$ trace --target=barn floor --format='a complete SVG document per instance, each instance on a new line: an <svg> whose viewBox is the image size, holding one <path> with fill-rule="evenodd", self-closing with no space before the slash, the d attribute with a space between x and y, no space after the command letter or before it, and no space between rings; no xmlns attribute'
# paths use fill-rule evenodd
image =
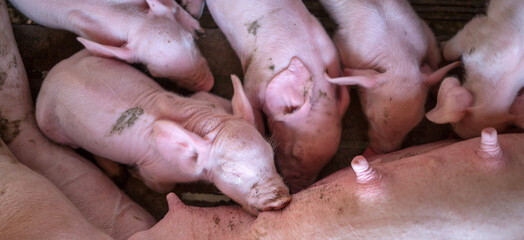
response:
<svg viewBox="0 0 524 240"><path fill-rule="evenodd" d="M9 8L14 32L29 78L33 98L35 100L42 82L46 74L55 64L83 48L75 39L75 35L63 31L50 29L33 24L13 9ZM431 27L439 41L445 41L454 35L466 23L475 15L484 12L486 0L411 0L412 5L417 12ZM212 90L213 93L230 99L233 92L229 77L232 73L242 76L242 69L239 61L226 39L213 21L207 9L200 22L207 32L197 40L203 54L207 59L211 69L215 76L215 86ZM351 104L343 119L343 132L338 152L321 173L320 177L324 177L335 171L347 167L354 156L362 153L368 144L367 134L367 123L361 111L356 89L351 89ZM120 187L133 199L145 208L157 219L161 219L168 210L164 194L157 194L148 189L140 182L125 171L121 175L113 178L116 184ZM173 191L187 204L201 206L213 206L225 204L235 204L228 198L220 194L218 190L211 185L204 183L180 184ZM448 138L452 133L451 126L433 124L425 120L409 134L403 146L408 146L432 142ZM316 0L303 0L308 8L321 22L329 33L333 33L336 27ZM189 92L181 90L164 79L157 80L166 88L184 94ZM428 98L426 110L432 109L435 104L436 90ZM86 158L93 159L89 153L79 150ZM461 75L460 69L450 74Z"/></svg>

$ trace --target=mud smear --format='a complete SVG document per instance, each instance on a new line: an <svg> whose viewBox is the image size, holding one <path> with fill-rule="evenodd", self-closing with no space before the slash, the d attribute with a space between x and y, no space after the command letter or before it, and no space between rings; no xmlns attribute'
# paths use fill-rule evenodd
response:
<svg viewBox="0 0 524 240"><path fill-rule="evenodd" d="M219 225L220 222L220 218L219 217L215 215L213 218L214 221L216 225Z"/></svg>
<svg viewBox="0 0 524 240"><path fill-rule="evenodd" d="M247 28L248 33L254 35L252 36L256 36L257 32L257 29L261 26L258 23L257 19L256 21L255 21L250 24L249 25L248 30Z"/></svg>
<svg viewBox="0 0 524 240"><path fill-rule="evenodd" d="M320 90L318 90L319 98L327 98L327 93L322 91L323 90L318 89Z"/></svg>
<svg viewBox="0 0 524 240"><path fill-rule="evenodd" d="M111 131L110 134L115 134L113 133L121 134L125 128L129 128L133 126L138 119L140 115L141 115L145 112L140 107L136 107L127 110L123 113L121 115L113 126Z"/></svg>
<svg viewBox="0 0 524 240"><path fill-rule="evenodd" d="M10 121L2 116L0 112L0 136L5 143L9 144L17 137L20 132L19 127L20 129L20 126L21 120Z"/></svg>
<svg viewBox="0 0 524 240"><path fill-rule="evenodd" d="M230 220L227 226L230 230L230 231L234 231L233 230L235 226L235 224Z"/></svg>

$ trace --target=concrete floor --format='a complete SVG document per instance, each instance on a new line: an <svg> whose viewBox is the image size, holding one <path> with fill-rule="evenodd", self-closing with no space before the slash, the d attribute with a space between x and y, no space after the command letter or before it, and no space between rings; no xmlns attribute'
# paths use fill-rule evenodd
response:
<svg viewBox="0 0 524 240"><path fill-rule="evenodd" d="M12 9L10 9L14 32L29 78L33 99L35 99L45 74L58 62L70 56L82 48L73 34L62 31L50 29L36 25ZM476 14L484 12L486 0L410 0L412 6L427 23L431 27L439 41L445 41L451 37ZM228 77L233 73L242 76L242 69L239 61L226 39L213 21L207 9L200 21L207 33L198 39L198 44L203 54L207 59L211 69L215 76L215 86L211 91L216 94L228 98L232 97L232 86ZM367 134L367 123L362 113L355 89L351 89L351 105L344 116L342 139L337 153L332 160L321 173L321 178L335 171L347 167L354 156L362 153L368 143ZM167 211L167 204L165 200L165 195L152 192L137 180L127 173L112 180L136 201L153 214L159 220ZM221 204L235 204L222 195L213 186L203 183L195 184L178 184L174 191L187 204L202 206L215 206ZM450 125L437 125L425 120L409 134L403 146L409 146L436 141L448 138L452 133ZM303 0L308 8L321 21L330 35L336 29L336 25L331 21L319 3L313 0ZM166 88L184 94L189 93L182 90L165 80L157 79ZM435 104L435 95L429 95L426 110L431 109ZM86 157L92 159L91 155L85 151L79 150ZM450 74L460 75L462 70L456 70Z"/></svg>

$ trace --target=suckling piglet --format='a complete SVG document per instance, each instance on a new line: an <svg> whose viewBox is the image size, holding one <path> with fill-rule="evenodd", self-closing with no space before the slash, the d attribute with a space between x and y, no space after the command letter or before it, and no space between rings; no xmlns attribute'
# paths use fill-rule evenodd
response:
<svg viewBox="0 0 524 240"><path fill-rule="evenodd" d="M195 32L204 32L198 22L173 0L85 0L81 1L61 0L42 0L38 1L26 0L9 0L17 9L34 21L44 26L71 31L81 36L78 40L88 49L96 55L117 58L130 63L143 63L153 76L168 78L185 88L195 91L202 90L207 91L212 88L214 80L206 61L201 54L194 40Z"/></svg>
<svg viewBox="0 0 524 240"><path fill-rule="evenodd" d="M358 85L361 104L369 124L369 133L370 149L377 153L384 153L398 149L409 132L423 119L427 93L431 85L441 80L445 73L461 63L456 62L435 71L440 61L440 52L433 34L429 28L417 15L406 0L322 0L320 1L338 25L338 29L334 37L334 41L339 51L342 62L345 67L344 74L348 77L329 80L340 85Z"/></svg>
<svg viewBox="0 0 524 240"><path fill-rule="evenodd" d="M442 82L438 95L437 106L427 114L427 118L436 123L451 123L455 132L462 138L468 138L478 136L483 128L493 127L502 132L511 124L524 128L524 104L522 90L524 83L524 2L517 0L499 0L490 2L486 15L477 17L472 20L457 34L443 45L443 55L446 60L454 60L462 57L466 72L466 76L463 85L455 78L448 78Z"/></svg>
<svg viewBox="0 0 524 240"><path fill-rule="evenodd" d="M235 92L232 102L233 115L227 113L210 102L183 97L163 89L157 83L132 67L112 59L97 57L84 50L61 62L50 71L43 84L37 100L37 121L44 134L54 141L74 147L81 147L97 155L122 163L136 166L139 174L147 186L159 192L169 191L176 182L190 182L200 180L206 180L214 183L218 189L240 204L251 213L282 208L291 200L288 190L275 168L272 148L254 127L253 112L237 77L232 76Z"/></svg>
<svg viewBox="0 0 524 240"><path fill-rule="evenodd" d="M336 49L328 35L315 17L311 15L300 0L208 0L207 5L215 21L225 35L240 59L245 73L245 91L256 112L258 129L263 129L262 111L267 118L267 125L276 144L276 158L278 167L286 182L294 193L313 183L321 169L327 164L337 151L341 134L341 119L349 103L349 99L347 89L328 82L326 78L326 72L332 77L338 77L341 73Z"/></svg>

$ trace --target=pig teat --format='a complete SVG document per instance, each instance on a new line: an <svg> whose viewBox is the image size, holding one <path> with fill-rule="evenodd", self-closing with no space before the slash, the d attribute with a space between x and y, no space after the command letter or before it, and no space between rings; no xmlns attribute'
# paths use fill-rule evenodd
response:
<svg viewBox="0 0 524 240"><path fill-rule="evenodd" d="M482 130L480 140L480 144L476 152L477 154L486 166L491 169L498 169L505 165L505 161L503 156L503 152L498 142L498 138L496 129L492 128L486 128Z"/></svg>
<svg viewBox="0 0 524 240"><path fill-rule="evenodd" d="M351 165L356 175L356 181L361 184L366 184L371 183L379 179L379 175L369 164L366 159L362 156L357 156L352 160Z"/></svg>
<svg viewBox="0 0 524 240"><path fill-rule="evenodd" d="M374 199L378 195L383 192L383 183L381 174L375 169L371 167L365 157L359 155L354 158L351 162L351 166L355 173L356 177L356 181L358 184L358 191L360 196L364 198Z"/></svg>

